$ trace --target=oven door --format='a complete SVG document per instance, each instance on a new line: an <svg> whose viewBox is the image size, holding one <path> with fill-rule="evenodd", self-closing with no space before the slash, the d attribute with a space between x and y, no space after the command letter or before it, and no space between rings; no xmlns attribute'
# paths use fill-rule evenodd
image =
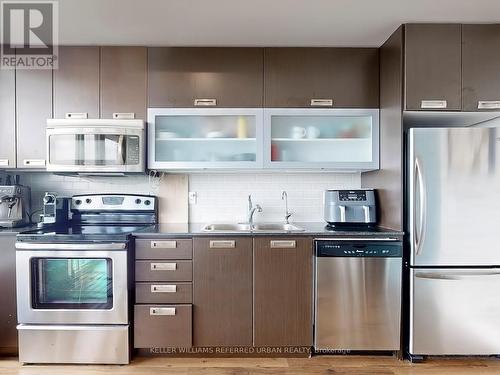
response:
<svg viewBox="0 0 500 375"><path fill-rule="evenodd" d="M45 324L49 323L66 324L128 324L127 252L125 243L91 244L42 244L17 242L16 265L18 322L26 324ZM55 249L47 250L51 246Z"/></svg>
<svg viewBox="0 0 500 375"><path fill-rule="evenodd" d="M58 172L114 172L123 173L144 171L144 130L132 128L92 127L74 127L61 127L59 128L47 128L46 136L47 150L47 170Z"/></svg>

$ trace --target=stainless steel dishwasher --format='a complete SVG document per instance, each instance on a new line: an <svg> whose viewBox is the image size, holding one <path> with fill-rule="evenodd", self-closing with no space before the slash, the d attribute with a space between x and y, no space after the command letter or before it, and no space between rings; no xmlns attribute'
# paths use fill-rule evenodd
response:
<svg viewBox="0 0 500 375"><path fill-rule="evenodd" d="M316 352L367 351L395 351L400 349L401 284L402 264L402 242L392 238L334 238L315 240L315 330L314 347Z"/></svg>

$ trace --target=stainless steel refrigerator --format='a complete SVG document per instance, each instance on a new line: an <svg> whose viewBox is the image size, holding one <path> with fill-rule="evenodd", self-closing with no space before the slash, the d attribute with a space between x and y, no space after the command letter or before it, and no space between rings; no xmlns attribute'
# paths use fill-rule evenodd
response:
<svg viewBox="0 0 500 375"><path fill-rule="evenodd" d="M409 353L414 356L433 355L500 355L500 127L471 127L467 128L417 128L409 130L407 182L407 197L408 229L410 236L410 334Z"/></svg>

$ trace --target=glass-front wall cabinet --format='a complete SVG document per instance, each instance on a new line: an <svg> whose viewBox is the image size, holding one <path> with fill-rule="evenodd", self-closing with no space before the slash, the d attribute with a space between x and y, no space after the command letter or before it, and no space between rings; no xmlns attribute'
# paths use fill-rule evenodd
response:
<svg viewBox="0 0 500 375"><path fill-rule="evenodd" d="M361 171L379 169L379 109L240 109L236 108L226 109L213 108L161 109L152 108L148 110L149 168L161 170L232 169L267 169L338 170Z"/></svg>
<svg viewBox="0 0 500 375"><path fill-rule="evenodd" d="M362 110L340 109L265 109L265 152L264 165L268 168L295 169L310 169L361 170L371 170L379 168L379 109Z"/></svg>
<svg viewBox="0 0 500 375"><path fill-rule="evenodd" d="M232 168L237 169L254 168L262 168L263 109L221 109L211 108L209 109L149 109L148 114L149 130L149 160L148 167L155 169L203 169Z"/></svg>

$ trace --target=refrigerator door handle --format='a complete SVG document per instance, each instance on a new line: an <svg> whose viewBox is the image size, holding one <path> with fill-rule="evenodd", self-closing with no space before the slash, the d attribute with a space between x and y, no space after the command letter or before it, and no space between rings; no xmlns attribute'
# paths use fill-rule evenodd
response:
<svg viewBox="0 0 500 375"><path fill-rule="evenodd" d="M444 273L436 272L415 272L415 278L423 279L440 280L462 280L466 279L470 277L496 276L500 276L500 271L486 271L480 272L482 271L475 272L472 271L468 272L448 272Z"/></svg>
<svg viewBox="0 0 500 375"><path fill-rule="evenodd" d="M415 192L418 183L419 193L420 207L418 217L418 223L419 227L417 231L416 218L414 218L414 227L413 229L415 234L414 239L414 246L416 255L420 255L425 237L426 217L426 210L427 206L426 202L427 198L425 183L420 160L416 156L414 164L414 172L415 176L414 181L414 190ZM414 214L416 214L416 203L414 200L413 204L415 208Z"/></svg>

